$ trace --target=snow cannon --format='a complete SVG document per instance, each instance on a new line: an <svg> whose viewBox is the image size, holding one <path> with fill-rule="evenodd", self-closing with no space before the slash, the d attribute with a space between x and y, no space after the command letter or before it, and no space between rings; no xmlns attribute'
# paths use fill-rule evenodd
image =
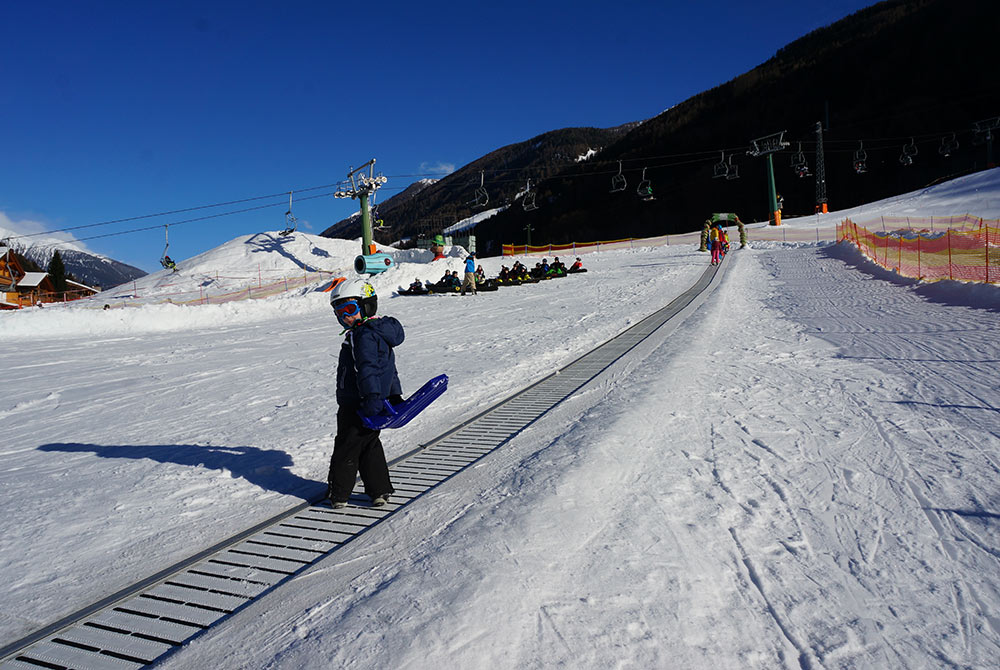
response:
<svg viewBox="0 0 1000 670"><path fill-rule="evenodd" d="M359 274L375 275L385 271L393 266L393 259L387 253L374 253L370 254L357 256L354 263L355 271Z"/></svg>

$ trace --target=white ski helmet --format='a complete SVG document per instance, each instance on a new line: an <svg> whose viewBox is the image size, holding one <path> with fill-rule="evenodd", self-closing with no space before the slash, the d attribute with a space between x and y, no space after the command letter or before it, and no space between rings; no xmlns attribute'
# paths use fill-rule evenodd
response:
<svg viewBox="0 0 1000 670"><path fill-rule="evenodd" d="M331 306L335 306L339 303L349 299L356 299L363 310L364 316L369 318L374 316L377 310L377 296L374 288L369 282L362 278L355 279L345 279L337 284L331 291L330 300Z"/></svg>

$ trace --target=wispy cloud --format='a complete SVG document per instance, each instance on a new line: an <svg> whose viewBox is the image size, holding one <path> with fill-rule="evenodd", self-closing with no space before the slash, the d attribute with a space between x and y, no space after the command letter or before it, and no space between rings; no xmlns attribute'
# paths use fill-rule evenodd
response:
<svg viewBox="0 0 1000 670"><path fill-rule="evenodd" d="M18 246L49 245L57 241L70 243L82 250L88 251L87 247L82 243L76 240L72 234L67 232L56 232L48 233L49 226L43 223L29 219L13 219L4 212L0 211L0 239L11 238L11 243Z"/></svg>
<svg viewBox="0 0 1000 670"><path fill-rule="evenodd" d="M440 162L433 163L424 161L420 165L420 172L423 174L440 174L445 175L450 174L455 171L455 165L451 163Z"/></svg>

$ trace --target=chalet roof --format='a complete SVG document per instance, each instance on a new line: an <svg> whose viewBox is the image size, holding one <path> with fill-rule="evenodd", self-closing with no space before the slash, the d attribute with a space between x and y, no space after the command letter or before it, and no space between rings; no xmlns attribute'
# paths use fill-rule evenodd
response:
<svg viewBox="0 0 1000 670"><path fill-rule="evenodd" d="M38 287L49 274L46 272L26 272L23 278L20 279L17 283L19 287Z"/></svg>
<svg viewBox="0 0 1000 670"><path fill-rule="evenodd" d="M100 292L99 289L89 286L69 279L65 279L68 287L77 287L92 291L96 293Z"/></svg>

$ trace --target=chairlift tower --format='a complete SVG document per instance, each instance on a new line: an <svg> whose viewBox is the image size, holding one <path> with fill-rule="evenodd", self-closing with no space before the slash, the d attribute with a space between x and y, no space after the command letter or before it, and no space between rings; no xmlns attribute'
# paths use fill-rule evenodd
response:
<svg viewBox="0 0 1000 670"><path fill-rule="evenodd" d="M778 208L773 165L773 157L774 153L791 145L783 139L786 130L766 136L751 141L751 146L747 153L753 157L767 156L767 169L770 210L773 214L773 225L781 226L781 216Z"/></svg>
<svg viewBox="0 0 1000 670"><path fill-rule="evenodd" d="M337 198L351 198L360 200L360 210L362 221L362 254L355 259L355 270L360 274L374 275L383 272L392 266L392 258L387 254L376 253L376 248L373 241L370 206L370 200L375 191L383 185L388 179L381 174L375 175L374 170L375 158L356 169L352 167L348 175L350 182L350 188L345 182L333 195ZM368 173L363 173L367 167Z"/></svg>
<svg viewBox="0 0 1000 670"><path fill-rule="evenodd" d="M816 122L816 171L815 175L816 195L816 213L828 213L828 203L826 190L825 171L825 166L823 148L823 127L822 122Z"/></svg>

